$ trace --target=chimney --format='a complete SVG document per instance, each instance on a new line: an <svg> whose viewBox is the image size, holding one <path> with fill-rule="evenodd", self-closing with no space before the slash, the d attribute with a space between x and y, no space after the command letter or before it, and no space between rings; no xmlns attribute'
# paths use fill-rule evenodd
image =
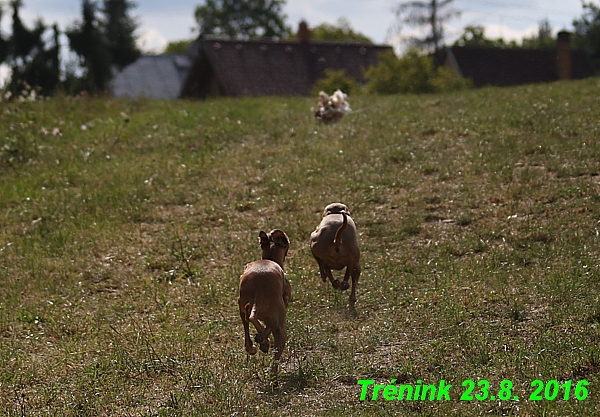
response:
<svg viewBox="0 0 600 417"><path fill-rule="evenodd" d="M302 44L306 44L310 42L310 32L307 24L304 20L299 23L299 26L297 36L298 42Z"/></svg>
<svg viewBox="0 0 600 417"><path fill-rule="evenodd" d="M558 32L557 45L557 70L558 78L562 80L572 78L572 60L570 38L571 33L564 31Z"/></svg>

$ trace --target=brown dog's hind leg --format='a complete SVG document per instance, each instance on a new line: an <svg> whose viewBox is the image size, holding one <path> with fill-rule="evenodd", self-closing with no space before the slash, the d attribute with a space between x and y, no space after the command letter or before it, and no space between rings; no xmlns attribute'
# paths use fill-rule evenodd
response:
<svg viewBox="0 0 600 417"><path fill-rule="evenodd" d="M249 355L255 355L257 351L256 347L254 346L250 337L249 328L249 323L246 319L246 315L245 311L240 310L240 314L242 321L244 329L245 337L245 349Z"/></svg>
<svg viewBox="0 0 600 417"><path fill-rule="evenodd" d="M265 327L264 331L256 335L255 341L260 344L260 348L262 352L267 353L270 347L269 337L274 330L272 329L277 329L279 326L279 320L272 317L265 321Z"/></svg>
<svg viewBox="0 0 600 417"><path fill-rule="evenodd" d="M263 327L257 319L256 321L260 327L257 327L257 333L255 336L254 341L259 344L262 352L267 353L269 349L270 345L269 340L269 335L271 334L271 330L267 327Z"/></svg>
<svg viewBox="0 0 600 417"><path fill-rule="evenodd" d="M257 332L257 333L262 334L265 330L265 329L258 319L254 318L250 318L250 320L249 320L254 326Z"/></svg>
<svg viewBox="0 0 600 417"><path fill-rule="evenodd" d="M260 344L260 348L262 352L267 353L270 347L269 337L271 333L271 331L270 327L266 327L263 332L256 334L255 338L255 342Z"/></svg>
<svg viewBox="0 0 600 417"><path fill-rule="evenodd" d="M285 327L283 327L273 331L274 338L275 352L274 358L275 362L272 368L272 373L277 374L278 372L279 362L283 352L286 343L287 335Z"/></svg>
<svg viewBox="0 0 600 417"><path fill-rule="evenodd" d="M349 265L348 267L346 267L345 275L343 280L344 281L340 283L340 290L345 290L349 288L350 286L349 284L349 280L351 276L352 269Z"/></svg>
<svg viewBox="0 0 600 417"><path fill-rule="evenodd" d="M269 339L266 339L266 341L260 344L260 350L264 353L268 353L270 346L270 344Z"/></svg>
<svg viewBox="0 0 600 417"><path fill-rule="evenodd" d="M246 321L251 322L254 326L258 333L263 333L265 329L264 328L262 324L257 318L255 312L256 304L252 305L252 307L250 303L245 304L246 317Z"/></svg>
<svg viewBox="0 0 600 417"><path fill-rule="evenodd" d="M257 332L254 338L255 342L259 343L262 351L266 353L269 347L268 342L268 337L271 331L267 328L265 328L256 316L255 313L256 303L251 308L250 303L247 303L245 307L246 318L244 325L248 327L248 322L251 322L254 326ZM252 355L256 353L256 347L252 346ZM250 346L252 343L250 340ZM249 332L248 337L249 339Z"/></svg>
<svg viewBox="0 0 600 417"><path fill-rule="evenodd" d="M350 296L349 301L350 305L353 306L357 300L356 295L356 290L361 272L361 269L360 264L353 268L351 273L352 279L352 287ZM350 267L348 267L349 271Z"/></svg>
<svg viewBox="0 0 600 417"><path fill-rule="evenodd" d="M342 288L342 285L339 280L335 279L331 271L331 268L327 265L321 260L317 258L316 259L318 260L319 266L320 271L323 282L326 282L327 277L329 279L334 289L345 289L349 287L347 285L346 288Z"/></svg>

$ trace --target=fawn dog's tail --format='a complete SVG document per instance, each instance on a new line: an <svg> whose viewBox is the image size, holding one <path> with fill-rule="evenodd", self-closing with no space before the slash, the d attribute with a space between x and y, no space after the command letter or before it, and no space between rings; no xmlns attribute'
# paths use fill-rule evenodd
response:
<svg viewBox="0 0 600 417"><path fill-rule="evenodd" d="M342 224L338 229L335 235L334 241L335 251L338 252L340 251L341 241L341 236L342 232L346 229L348 223L347 220L347 214L344 212L342 212L343 219L343 223Z"/></svg>

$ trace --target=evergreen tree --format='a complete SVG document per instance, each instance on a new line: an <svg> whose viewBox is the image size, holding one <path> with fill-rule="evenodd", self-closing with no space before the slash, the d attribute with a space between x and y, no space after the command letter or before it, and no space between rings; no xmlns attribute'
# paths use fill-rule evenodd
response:
<svg viewBox="0 0 600 417"><path fill-rule="evenodd" d="M14 93L18 93L25 88L36 87L35 79L28 79L27 75L32 72L32 67L36 65L33 58L44 50L44 42L42 36L46 29L42 21L39 19L33 29L28 29L23 23L20 17L20 11L22 4L22 0L13 0L10 4L13 12L12 19L12 33L8 43L8 61L11 68L11 79L9 83L9 89Z"/></svg>
<svg viewBox="0 0 600 417"><path fill-rule="evenodd" d="M45 44L42 42L34 48L34 52L29 61L23 68L21 72L18 76L21 82L26 82L29 86L37 88L42 96L50 96L54 94L60 85L60 74L59 49L60 51L59 36L60 32L56 23L53 27L53 41L51 46L47 50Z"/></svg>
<svg viewBox="0 0 600 417"><path fill-rule="evenodd" d="M79 56L80 61L80 65L84 68L85 72L82 82L81 88L91 93L96 93L106 90L111 77L111 58L108 41L102 28L102 24L97 15L97 5L91 0L82 0L82 12L83 18L81 22L78 22L66 32L71 49Z"/></svg>
<svg viewBox="0 0 600 417"><path fill-rule="evenodd" d="M286 17L282 12L282 8L286 0L205 0L205 4L196 8L195 16L198 23L200 36L207 35L220 35L238 38L267 37L284 37L290 33L284 22Z"/></svg>
<svg viewBox="0 0 600 417"><path fill-rule="evenodd" d="M9 55L9 40L4 38L0 28L0 64L6 61ZM0 4L0 24L1 22L3 17L3 13L4 11L2 7L2 4Z"/></svg>
<svg viewBox="0 0 600 417"><path fill-rule="evenodd" d="M138 26L135 20L130 17L128 11L135 5L127 0L104 0L104 10L105 20L104 29L112 64L121 69L134 62L142 55L136 44L136 40L134 33Z"/></svg>
<svg viewBox="0 0 600 417"><path fill-rule="evenodd" d="M21 20L19 15L22 4L22 0L12 0L10 4L13 10L12 21L12 36L10 40L10 54L14 60L22 59L26 59L32 51L34 47L39 46L41 42L41 36L46 29L41 20L37 21L35 28L31 30L26 27Z"/></svg>
<svg viewBox="0 0 600 417"><path fill-rule="evenodd" d="M13 13L12 18L12 34L8 40L0 39L0 58L6 58L11 68L11 78L7 87L15 94L20 94L23 90L27 91L33 89L44 95L50 95L55 92L60 82L59 61L58 27L54 25L54 43L48 50L43 37L47 28L41 20L37 21L34 28L30 29L25 26L20 18L21 0L13 0L10 4Z"/></svg>

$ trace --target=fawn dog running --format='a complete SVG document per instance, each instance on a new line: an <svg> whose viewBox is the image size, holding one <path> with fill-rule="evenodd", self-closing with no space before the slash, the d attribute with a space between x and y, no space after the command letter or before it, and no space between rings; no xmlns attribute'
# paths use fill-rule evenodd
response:
<svg viewBox="0 0 600 417"><path fill-rule="evenodd" d="M360 257L360 250L357 240L356 225L350 216L350 212L347 206L341 203L333 203L326 206L321 223L311 235L311 251L318 264L321 277L324 283L328 277L335 289L346 290L349 286L349 278L352 277L352 286L349 303L352 307L356 301L356 289L361 272ZM346 270L343 283L333 277L331 270L342 270L344 267Z"/></svg>

